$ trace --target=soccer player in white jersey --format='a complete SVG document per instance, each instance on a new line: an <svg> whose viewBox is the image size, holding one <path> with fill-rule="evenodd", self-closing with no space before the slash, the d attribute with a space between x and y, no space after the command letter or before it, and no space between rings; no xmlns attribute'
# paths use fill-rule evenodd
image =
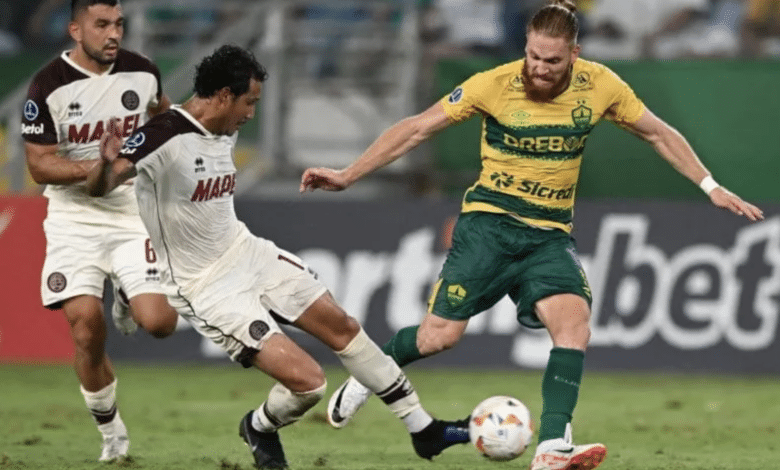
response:
<svg viewBox="0 0 780 470"><path fill-rule="evenodd" d="M81 391L103 437L101 461L113 460L127 454L129 445L127 431L116 407L116 381L111 362L105 351L106 328L103 311L103 294L105 278L110 277L114 286L113 320L121 332L128 335L137 328L136 322L157 338L172 334L177 320L176 312L168 305L159 283L160 269L148 235L140 219L131 181L104 199L89 198L84 185L88 172L97 162L99 141L110 117L120 118L120 132L125 138L146 121L147 117L166 110L171 103L162 92L159 71L148 59L120 48L123 32L122 10L117 0L72 0L72 19L67 28L76 45L48 64L33 78L25 105L21 127L29 170L35 182L47 185L44 194L49 200L44 228L47 244L41 289L43 305L50 309L62 309L68 321L75 348L74 366L81 385Z"/></svg>
<svg viewBox="0 0 780 470"><path fill-rule="evenodd" d="M267 73L250 52L236 46L222 46L196 67L195 94L188 102L152 119L129 138L120 151L119 128L112 124L111 131L101 142L101 163L91 171L86 185L94 196L109 194L129 178L136 177L136 191L141 215L157 250L160 261L168 266L162 281L171 304L202 334L224 349L235 362L261 370L277 381L265 401L257 410L250 410L240 422L239 433L251 450L258 468L287 468L287 462L276 430L294 422L325 395L326 380L320 365L279 329L279 323L291 324L314 336L332 349L353 376L379 396L408 427L416 454L428 460L453 444L468 442L467 420L447 422L433 419L420 405L416 392L399 367L365 334L358 322L341 310L325 287L300 258L277 247L273 242L254 236L236 216L233 201L236 177L233 155L237 129L253 117Z"/></svg>

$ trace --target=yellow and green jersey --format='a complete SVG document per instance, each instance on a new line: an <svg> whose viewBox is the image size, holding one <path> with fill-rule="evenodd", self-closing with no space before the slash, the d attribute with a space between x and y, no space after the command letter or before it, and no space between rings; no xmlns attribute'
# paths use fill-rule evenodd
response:
<svg viewBox="0 0 780 470"><path fill-rule="evenodd" d="M563 93L550 102L538 103L527 99L521 78L524 60L515 61L472 76L441 101L451 121L461 123L479 112L483 120L481 144L482 171L476 184L467 190L462 203L462 212L478 211L509 214L533 226L571 231L574 199L586 139L597 122L603 118L619 123L636 123L646 108L627 84L605 66L578 58L573 65L571 83Z"/></svg>

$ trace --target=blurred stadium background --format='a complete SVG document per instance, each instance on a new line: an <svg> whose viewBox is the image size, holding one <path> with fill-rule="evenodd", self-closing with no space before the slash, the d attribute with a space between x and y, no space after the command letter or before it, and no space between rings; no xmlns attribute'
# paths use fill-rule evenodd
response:
<svg viewBox="0 0 780 470"><path fill-rule="evenodd" d="M381 343L402 326L416 323L424 313L426 295L443 261L447 236L463 190L477 177L479 124L476 120L440 134L434 141L344 193L298 196L298 178L307 165L342 166L352 161L388 124L421 110L476 71L522 56L524 23L540 1L498 0L207 0L171 1L123 0L127 24L124 47L144 52L161 66L165 92L176 102L189 97L194 63L227 41L252 48L270 72L259 114L241 132L238 153L237 210L253 231L302 256L318 271L344 306ZM754 225L713 208L700 190L672 170L645 144L609 124L600 125L589 139L579 187L575 234L594 290L593 343L587 366L591 368L780 373L780 189L780 132L780 0L593 0L580 2L583 57L605 62L626 80L651 109L686 135L719 182L765 210L766 220ZM68 362L72 351L64 319L41 309L38 290L44 246L41 224L46 204L26 171L19 125L26 88L33 73L70 44L65 32L71 2L54 0L0 1L0 344L0 362ZM541 368L550 344L545 335L519 329L509 303L504 302L474 320L462 345L421 366ZM115 360L223 362L225 358L184 325L172 338L157 342L142 333L128 339L111 330L108 351ZM298 338L325 363L334 358L304 337Z"/></svg>

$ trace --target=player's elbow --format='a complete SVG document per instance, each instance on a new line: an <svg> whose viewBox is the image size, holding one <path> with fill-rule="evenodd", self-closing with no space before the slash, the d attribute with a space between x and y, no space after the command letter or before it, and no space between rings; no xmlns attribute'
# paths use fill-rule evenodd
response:
<svg viewBox="0 0 780 470"><path fill-rule="evenodd" d="M108 192L106 184L102 184L98 182L87 181L86 188L88 194L92 197L100 197L104 196Z"/></svg>
<svg viewBox="0 0 780 470"><path fill-rule="evenodd" d="M45 177L45 174L37 167L33 165L28 165L28 171L33 181L37 184L47 184L48 182Z"/></svg>

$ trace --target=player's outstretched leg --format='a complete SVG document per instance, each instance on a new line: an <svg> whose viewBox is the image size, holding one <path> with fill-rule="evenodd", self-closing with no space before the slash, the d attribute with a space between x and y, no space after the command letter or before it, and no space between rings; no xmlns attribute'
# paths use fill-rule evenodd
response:
<svg viewBox="0 0 780 470"><path fill-rule="evenodd" d="M421 458L430 459L438 455L444 450L452 445L470 442L469 435L469 416L466 419L454 421L435 420L421 431L411 434L413 446L416 452Z"/></svg>
<svg viewBox="0 0 780 470"><path fill-rule="evenodd" d="M277 431L271 432L261 432L254 429L252 425L252 416L255 411L251 409L242 419L239 426L239 435L245 442L252 452L257 468L262 469L284 469L288 468L287 463L279 436Z"/></svg>
<svg viewBox="0 0 780 470"><path fill-rule="evenodd" d="M327 418L329 423L336 428L343 428L352 418L359 409L366 403L372 392L353 377L350 376L334 393L330 398L327 409Z"/></svg>
<svg viewBox="0 0 780 470"><path fill-rule="evenodd" d="M130 310L129 300L124 292L115 283L113 290L114 297L112 309L112 319L118 331L124 335L131 335L137 331L138 326L132 317Z"/></svg>
<svg viewBox="0 0 780 470"><path fill-rule="evenodd" d="M606 457L607 450L604 445L599 443L580 445L573 445L572 440L571 424L567 424L565 437L541 442L537 448L535 456L528 470L592 470L599 466Z"/></svg>

